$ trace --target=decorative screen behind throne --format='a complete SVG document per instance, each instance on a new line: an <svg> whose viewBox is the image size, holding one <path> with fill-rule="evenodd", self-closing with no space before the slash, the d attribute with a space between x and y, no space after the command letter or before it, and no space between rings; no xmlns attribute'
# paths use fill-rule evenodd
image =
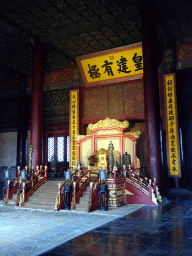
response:
<svg viewBox="0 0 192 256"><path fill-rule="evenodd" d="M114 164L117 162L120 167L122 167L122 156L126 151L131 157L131 167L136 168L137 157L136 156L136 142L139 137L140 132L128 132L124 133L124 130L128 128L129 124L127 120L122 122L115 119L106 118L105 120L101 120L95 124L89 124L89 130L91 131L91 135L77 135L76 140L78 147L78 153L77 151L78 159L76 160L80 161L82 167L87 168L89 164L88 157L90 157L93 153L97 152L102 149L107 150L111 141L112 141L114 148L113 154L114 156Z"/></svg>

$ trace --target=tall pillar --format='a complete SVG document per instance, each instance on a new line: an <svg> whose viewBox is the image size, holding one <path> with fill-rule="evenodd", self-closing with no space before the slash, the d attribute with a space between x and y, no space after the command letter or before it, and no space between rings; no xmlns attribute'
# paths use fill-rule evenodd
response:
<svg viewBox="0 0 192 256"><path fill-rule="evenodd" d="M33 57L33 63L32 84L32 92L31 113L31 143L33 147L34 151L33 152L33 164L34 168L38 165L42 165L42 150L43 128L43 96L44 80L43 59L43 47L42 43L38 42L34 42Z"/></svg>
<svg viewBox="0 0 192 256"><path fill-rule="evenodd" d="M146 147L147 159L147 169L148 175L151 179L156 178L158 186L162 185L160 180L161 172L160 174L161 162L160 137L160 120L159 99L158 76L158 55L156 37L156 26L154 10L149 6L143 7L141 18L142 37L143 57L143 72L144 94L145 116Z"/></svg>
<svg viewBox="0 0 192 256"><path fill-rule="evenodd" d="M27 79L23 80L20 80L19 82L18 97L18 116L17 135L17 166L21 166L21 170L25 167L26 163L25 161L26 151L26 147L27 131L29 123L28 122L27 108L28 108L27 104L26 91L27 83Z"/></svg>

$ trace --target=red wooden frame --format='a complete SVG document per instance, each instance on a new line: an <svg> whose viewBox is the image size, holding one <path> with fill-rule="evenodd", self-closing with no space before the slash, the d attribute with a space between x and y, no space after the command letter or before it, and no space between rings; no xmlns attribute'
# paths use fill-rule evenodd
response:
<svg viewBox="0 0 192 256"><path fill-rule="evenodd" d="M99 52L86 55L78 57L76 59L83 81L87 88L88 87L97 86L99 85L115 83L122 82L126 81L139 79L143 78L143 74L134 75L130 76L123 77L110 79L111 80L105 80L94 82L94 81L90 83L87 81L83 68L81 64L81 60L87 59L90 58L102 56L107 54L111 54L127 50L143 47L141 42L138 43L132 44L128 46L125 46L112 49Z"/></svg>
<svg viewBox="0 0 192 256"><path fill-rule="evenodd" d="M114 127L108 128L108 127L106 128L97 128L93 130L92 129L93 135L87 135L83 137L78 141L77 142L77 160L80 161L81 161L81 149L80 145L82 142L83 141L87 139L92 139L93 145L93 150L95 153L96 149L96 141L97 139L108 138L120 138L121 159L121 163L122 161L122 156L124 152L124 147L123 138L127 137L131 139L132 139L133 143L133 164L134 168L137 168L137 154L136 150L137 148L136 146L137 138L129 134L123 134L123 129L122 129L118 127ZM120 131L120 134L98 135L95 133L99 130L113 130L115 129Z"/></svg>
<svg viewBox="0 0 192 256"><path fill-rule="evenodd" d="M69 130L67 129L63 130L65 129L57 129L59 130L51 129L53 130L49 130L45 131L45 145L44 149L45 157L45 165L48 165L49 161L48 163L48 138L50 137L54 137L54 153L57 157L57 137L60 137L57 135L61 135L64 136L64 165L67 165L67 136L69 136Z"/></svg>

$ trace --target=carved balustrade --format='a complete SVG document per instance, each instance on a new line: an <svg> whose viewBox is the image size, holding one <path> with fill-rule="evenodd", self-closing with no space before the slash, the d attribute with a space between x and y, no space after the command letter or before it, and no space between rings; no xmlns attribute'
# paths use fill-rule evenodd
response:
<svg viewBox="0 0 192 256"><path fill-rule="evenodd" d="M82 196L84 191L89 183L91 178L90 174L90 170L84 169L86 170L81 170L81 175L82 176L78 177L77 181L73 182L73 194L72 199L71 208L73 211L76 207L76 203L77 205L79 202L80 197Z"/></svg>
<svg viewBox="0 0 192 256"><path fill-rule="evenodd" d="M39 168L37 165L37 170L31 174L28 178L28 183L24 182L22 184L22 191L20 196L19 205L19 206L23 206L25 202L27 202L29 198L37 189L38 188L47 181L47 167L46 165L44 171L43 169L39 170Z"/></svg>
<svg viewBox="0 0 192 256"><path fill-rule="evenodd" d="M87 212L89 212L99 209L99 197L98 193L100 184L100 177L98 176L94 183L92 182L90 182L90 188L89 199L87 207Z"/></svg>

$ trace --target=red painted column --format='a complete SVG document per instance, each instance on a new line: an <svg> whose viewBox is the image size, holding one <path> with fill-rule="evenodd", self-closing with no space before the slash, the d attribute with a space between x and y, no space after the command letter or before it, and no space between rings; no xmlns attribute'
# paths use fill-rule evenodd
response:
<svg viewBox="0 0 192 256"><path fill-rule="evenodd" d="M145 126L147 161L147 171L149 178L153 179L156 178L159 187L161 187L161 182L160 178L161 174L160 166L161 168L160 139L160 130L159 121L160 117L159 106L159 99L158 76L158 54L156 38L156 26L154 10L149 6L143 7L141 18L142 37L143 57L143 71L144 93L145 117Z"/></svg>
<svg viewBox="0 0 192 256"><path fill-rule="evenodd" d="M27 81L28 80L23 77L23 79L19 81L18 96L18 115L17 134L17 166L20 166L20 169L23 170L23 169L26 165L26 161L25 161L27 153L25 149L26 147L27 131L29 123L28 112L27 98L26 93Z"/></svg>
<svg viewBox="0 0 192 256"><path fill-rule="evenodd" d="M44 80L43 59L43 45L38 42L34 44L33 55L33 63L32 84L32 93L31 114L31 143L33 147L34 150L33 155L33 165L35 169L38 164L38 166L42 164L42 149L43 127L43 94Z"/></svg>

